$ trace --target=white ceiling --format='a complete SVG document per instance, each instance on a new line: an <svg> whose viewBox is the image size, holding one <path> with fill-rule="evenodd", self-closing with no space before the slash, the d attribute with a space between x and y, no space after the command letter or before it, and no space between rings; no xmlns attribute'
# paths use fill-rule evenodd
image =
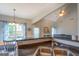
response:
<svg viewBox="0 0 79 59"><path fill-rule="evenodd" d="M43 19L54 21L56 21L59 17L59 10L56 10L56 11L52 13Z"/></svg>
<svg viewBox="0 0 79 59"><path fill-rule="evenodd" d="M14 7L16 10L16 14L15 12L16 17L18 17L28 19L35 19L40 18L38 17L43 15L44 16L49 12L52 10L54 10L64 4L52 3L0 3L0 14L6 15L13 16L13 11Z"/></svg>

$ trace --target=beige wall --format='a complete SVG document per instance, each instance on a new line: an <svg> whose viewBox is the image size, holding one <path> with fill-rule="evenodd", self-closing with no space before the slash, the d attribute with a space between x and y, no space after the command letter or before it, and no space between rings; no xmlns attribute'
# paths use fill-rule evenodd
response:
<svg viewBox="0 0 79 59"><path fill-rule="evenodd" d="M78 34L77 29L77 20L78 22L77 15L77 5L72 5L71 4L69 13L64 16L59 18L57 21L57 33L67 34L72 35L77 35Z"/></svg>
<svg viewBox="0 0 79 59"><path fill-rule="evenodd" d="M44 27L48 27L50 31L50 35L51 33L51 29L53 26L53 20L52 22L53 19L58 21L56 21L57 28L56 26L57 30L56 28L57 32L57 33L62 34L76 35L78 34L77 29L77 20L78 22L77 17L77 5L76 4L74 5L70 5L69 10L69 12L67 8L67 12L68 12L64 17L52 18L52 20L48 19L45 19L45 18L33 25L36 27L39 27L41 30L41 37L43 37L44 33L43 34L43 29ZM53 17L53 16L52 15L52 17Z"/></svg>
<svg viewBox="0 0 79 59"><path fill-rule="evenodd" d="M0 20L4 21L13 22L14 22L14 17L5 15L0 14ZM29 23L29 20L27 19L20 18L16 17L15 20L16 23Z"/></svg>
<svg viewBox="0 0 79 59"><path fill-rule="evenodd" d="M51 31L51 29L53 25L52 26L52 21L48 19L42 19L42 20L35 24L34 23L34 27L36 27L40 28L40 34L41 32L40 36L43 37L44 37L44 33L45 35L44 31L44 27L48 27L49 31ZM51 32L48 33L51 35Z"/></svg>
<svg viewBox="0 0 79 59"><path fill-rule="evenodd" d="M79 39L79 4L77 4L78 6L78 10L77 8L78 11L78 15L77 13L78 17L77 15L78 19L77 26L78 27L77 31L78 29L78 41Z"/></svg>

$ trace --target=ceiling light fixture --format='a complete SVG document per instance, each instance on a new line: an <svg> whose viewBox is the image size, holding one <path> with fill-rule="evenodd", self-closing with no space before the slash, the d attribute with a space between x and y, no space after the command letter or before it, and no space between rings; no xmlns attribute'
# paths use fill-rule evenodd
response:
<svg viewBox="0 0 79 59"><path fill-rule="evenodd" d="M61 10L59 14L59 16L64 16L65 12L64 10Z"/></svg>
<svg viewBox="0 0 79 59"><path fill-rule="evenodd" d="M16 56L18 56L18 48L16 40L17 36L16 38L16 25L15 27L15 37L16 49ZM16 19L15 14L16 9L15 8L13 9L14 15L14 20L13 18L14 22L14 26L16 24L16 20L15 17Z"/></svg>

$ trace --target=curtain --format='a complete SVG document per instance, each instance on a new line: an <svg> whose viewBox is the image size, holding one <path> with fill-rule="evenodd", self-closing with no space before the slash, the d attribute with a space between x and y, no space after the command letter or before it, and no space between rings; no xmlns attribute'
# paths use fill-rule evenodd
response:
<svg viewBox="0 0 79 59"><path fill-rule="evenodd" d="M4 34L3 33L4 27L3 22L0 22L0 41L3 41L4 37L3 36Z"/></svg>
<svg viewBox="0 0 79 59"><path fill-rule="evenodd" d="M1 22L0 23L0 41L4 41L5 39L6 38L8 37L4 35L7 35L7 29L6 25L7 27L7 22L3 22L5 21ZM6 31L5 32L5 30L6 30Z"/></svg>

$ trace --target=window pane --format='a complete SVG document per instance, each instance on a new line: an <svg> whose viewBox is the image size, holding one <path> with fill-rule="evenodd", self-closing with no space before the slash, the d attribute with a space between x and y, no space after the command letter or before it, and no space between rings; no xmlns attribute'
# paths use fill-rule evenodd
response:
<svg viewBox="0 0 79 59"><path fill-rule="evenodd" d="M39 38L40 34L40 32L39 28L34 28L33 32L34 30L34 38Z"/></svg>
<svg viewBox="0 0 79 59"><path fill-rule="evenodd" d="M17 39L15 40L20 40L25 38L25 25L23 24L17 24L16 27L16 32L17 38L16 36Z"/></svg>
<svg viewBox="0 0 79 59"><path fill-rule="evenodd" d="M56 30L53 26L52 31L52 36L53 38L54 34L56 34Z"/></svg>
<svg viewBox="0 0 79 59"><path fill-rule="evenodd" d="M14 36L16 35L15 32L15 26L17 26L13 23L9 23L8 26L8 32L9 36L8 34L8 40L11 41L11 40L15 40L16 37Z"/></svg>
<svg viewBox="0 0 79 59"><path fill-rule="evenodd" d="M10 23L4 22L0 22L0 41L4 41L2 40L9 41L16 40L20 40L25 38L25 25L24 24L20 24Z"/></svg>

